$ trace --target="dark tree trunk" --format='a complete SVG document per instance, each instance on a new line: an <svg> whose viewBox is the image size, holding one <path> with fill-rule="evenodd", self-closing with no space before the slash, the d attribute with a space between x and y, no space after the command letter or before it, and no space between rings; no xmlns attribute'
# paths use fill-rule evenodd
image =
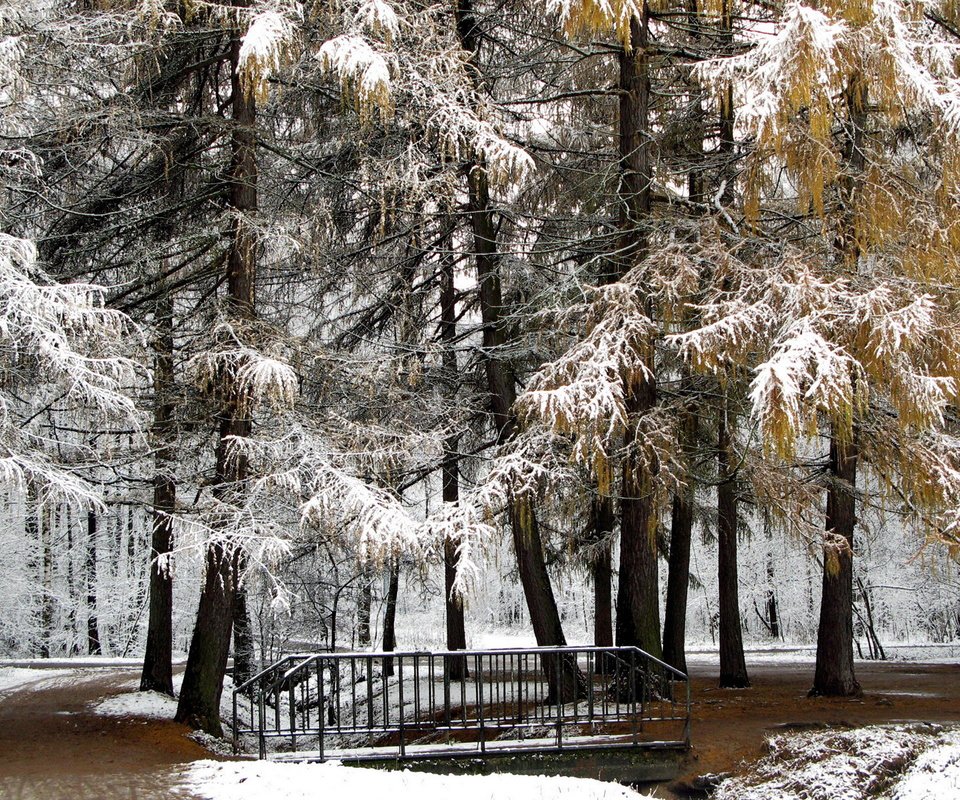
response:
<svg viewBox="0 0 960 800"><path fill-rule="evenodd" d="M372 570L368 563L362 566L357 604L356 638L358 649L365 649L370 647L372 639L371 634L372 581Z"/></svg>
<svg viewBox="0 0 960 800"><path fill-rule="evenodd" d="M45 658L50 658L52 654L52 643L54 628L53 560L52 539L52 522L51 515L47 514L45 519L40 513L39 508L35 503L35 517L38 524L42 553L42 589L40 657Z"/></svg>
<svg viewBox="0 0 960 800"><path fill-rule="evenodd" d="M688 466L684 486L673 496L671 523L669 561L663 637L663 653L664 661L682 672L686 672L685 651L685 626L690 573L689 569L695 498L695 486L692 473ZM697 416L694 408L685 409L682 427L682 444L689 464L696 435Z"/></svg>
<svg viewBox="0 0 960 800"><path fill-rule="evenodd" d="M254 675L254 659L255 651L253 629L248 606L246 589L244 584L240 583L236 589L234 601L233 622L233 681L235 686L243 683ZM239 563L238 575L242 575L246 565Z"/></svg>
<svg viewBox="0 0 960 800"><path fill-rule="evenodd" d="M503 305L493 209L490 202L487 170L479 157L467 166L468 194L468 211L473 237L473 252L476 266L482 326L482 340L489 397L498 444L506 443L516 432L516 421L512 412L516 382L512 369L503 360L502 354L506 339L503 321ZM565 642L559 613L551 587L534 509L529 497L512 497L508 510L520 578L538 646L563 646ZM583 677L570 659L553 657L543 659L551 699L566 698L583 690ZM481 81L476 61L479 44L478 32L470 0L459 0L456 10L457 30L461 46L468 56L475 82L478 86Z"/></svg>
<svg viewBox="0 0 960 800"><path fill-rule="evenodd" d="M831 432L823 557L823 577L815 677L811 695L842 696L860 696L861 690L854 673L853 654L853 549L856 518L856 478L859 453L855 428L844 437L835 423ZM865 163L863 140L867 119L868 85L863 75L856 73L849 80L846 92L848 121L845 127L843 156L847 171L838 188L841 214L835 245L838 266L857 270L860 252L855 219L856 191Z"/></svg>
<svg viewBox="0 0 960 800"><path fill-rule="evenodd" d="M536 516L528 497L514 497L510 508L511 528L520 577L538 646L565 646L566 642L547 570ZM586 690L585 680L574 659L565 655L545 655L541 658L548 685L547 703L566 703L585 696Z"/></svg>
<svg viewBox="0 0 960 800"><path fill-rule="evenodd" d="M172 472L175 453L174 397L172 393L174 377L173 303L169 293L164 293L156 306L157 339L155 345L154 403L155 471L153 486L152 531L149 590L149 609L147 639L140 685L140 689L160 692L173 696L172 665L172 572L164 559L169 557L173 543L172 517L176 504L176 485Z"/></svg>
<svg viewBox="0 0 960 800"><path fill-rule="evenodd" d="M737 494L736 471L731 462L733 457L728 415L728 400L724 398L718 422L718 445L717 450L718 472L718 564L719 612L720 688L742 688L750 685L744 657L739 599L737 560Z"/></svg>
<svg viewBox="0 0 960 800"><path fill-rule="evenodd" d="M663 660L682 672L686 672L685 649L685 624L690 573L689 569L694 507L694 487L690 482L674 495L672 507L668 579L664 624Z"/></svg>
<svg viewBox="0 0 960 800"><path fill-rule="evenodd" d="M95 509L89 508L87 514L87 534L85 568L85 577L87 589L87 652L91 655L101 655L101 649L100 637L97 613L97 547L98 519Z"/></svg>
<svg viewBox="0 0 960 800"><path fill-rule="evenodd" d="M184 677L176 719L217 736L222 734L219 706L229 650L234 602L240 564L236 543L216 538L207 548L205 579ZM237 71L241 39L236 31L230 47L233 128L229 205L234 212L231 244L227 266L227 311L234 320L253 319L255 305L254 284L256 271L255 230L249 218L257 209L256 116L255 95L243 91ZM234 504L242 500L247 473L247 457L231 445L233 438L249 438L252 427L248 406L234 372L226 369L222 381L223 404L220 410L214 494L221 503ZM235 5L246 5L246 0L236 0Z"/></svg>
<svg viewBox="0 0 960 800"><path fill-rule="evenodd" d="M765 602L766 615L768 628L771 636L776 639L780 639L780 626L778 604L776 592L774 585L774 569L772 559L767 563L767 573L768 587Z"/></svg>
<svg viewBox="0 0 960 800"><path fill-rule="evenodd" d="M637 646L658 658L662 653L661 644L654 480L658 469L648 454L638 455L634 446L644 416L655 407L657 392L653 377L654 355L651 341L644 358L648 374L630 382L626 389L625 405L630 419L625 441L629 448L622 465L621 536L616 631L617 644ZM650 212L652 171L650 154L649 107L650 94L648 40L648 7L644 2L642 17L630 20L632 50L623 49L619 56L619 133L621 232L617 261L618 277L622 277L646 257L648 248L647 224Z"/></svg>
<svg viewBox="0 0 960 800"><path fill-rule="evenodd" d="M590 545L593 550L590 561L594 595L594 645L600 647L613 647L612 568L611 543L615 521L612 498L598 494L593 500L591 514L591 540Z"/></svg>
<svg viewBox="0 0 960 800"><path fill-rule="evenodd" d="M441 322L440 339L444 343L443 364L446 395L454 403L458 392L459 372L457 355L454 348L456 337L456 298L454 280L454 260L446 259L441 276ZM463 598L455 587L459 558L456 543L446 538L444 542L444 567L446 646L447 650L466 650L465 624ZM442 496L444 503L459 503L459 437L454 434L446 439L442 473ZM467 658L456 657L449 660L446 669L453 680L461 680L468 675Z"/></svg>
<svg viewBox="0 0 960 800"><path fill-rule="evenodd" d="M400 561L395 555L390 566L388 588L386 597L383 630L383 652L391 652L396 650L396 616L399 585ZM393 658L384 659L384 676L389 677L394 675L394 667Z"/></svg>
<svg viewBox="0 0 960 800"><path fill-rule="evenodd" d="M826 526L823 549L823 578L814 684L810 695L839 696L858 696L862 692L854 674L853 637L853 542L855 522L855 496L858 449L855 441L843 442L835 434L830 440L830 482L827 489Z"/></svg>

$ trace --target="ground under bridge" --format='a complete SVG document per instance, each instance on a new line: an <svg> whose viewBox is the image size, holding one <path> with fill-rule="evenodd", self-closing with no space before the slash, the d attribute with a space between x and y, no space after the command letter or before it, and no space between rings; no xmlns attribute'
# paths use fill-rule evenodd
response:
<svg viewBox="0 0 960 800"><path fill-rule="evenodd" d="M678 762L690 744L690 690L687 676L638 648L558 647L431 652L325 653L289 655L236 688L233 697L234 749L277 760L336 760L349 764L474 773L500 771L588 776L624 781L666 780L676 775Z"/></svg>

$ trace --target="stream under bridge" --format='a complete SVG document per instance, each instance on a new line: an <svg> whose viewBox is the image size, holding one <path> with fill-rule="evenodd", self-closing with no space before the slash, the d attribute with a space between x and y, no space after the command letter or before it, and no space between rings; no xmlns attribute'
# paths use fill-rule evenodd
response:
<svg viewBox="0 0 960 800"><path fill-rule="evenodd" d="M233 737L235 752L251 752L270 760L339 761L345 764L456 773L506 772L569 775L630 782L669 780L677 775L679 762L690 746L690 683L686 675L636 647L539 647L483 650L331 653L305 653L286 656L233 690Z"/></svg>

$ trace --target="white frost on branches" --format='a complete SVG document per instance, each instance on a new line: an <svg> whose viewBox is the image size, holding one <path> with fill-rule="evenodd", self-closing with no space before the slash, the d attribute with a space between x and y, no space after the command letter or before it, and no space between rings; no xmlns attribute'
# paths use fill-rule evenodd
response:
<svg viewBox="0 0 960 800"><path fill-rule="evenodd" d="M355 24L359 27L364 28L374 35L383 39L387 44L391 44L399 32L399 20L396 12L392 5L384 0L362 0L357 9L355 16Z"/></svg>
<svg viewBox="0 0 960 800"><path fill-rule="evenodd" d="M45 403L68 405L138 426L138 415L128 392L137 375L133 362L116 354L123 339L135 332L126 316L104 308L102 288L89 284L58 284L45 276L36 263L36 250L32 242L0 233L0 376L0 481L22 487L30 479L44 491L59 494L73 502L95 502L95 496L85 484L60 466L46 450L46 439L36 431L33 422ZM25 404L22 396L29 395L33 400Z"/></svg>
<svg viewBox="0 0 960 800"><path fill-rule="evenodd" d="M388 55L375 49L371 41L359 35L345 34L329 40L322 45L317 56L323 69L337 76L345 95L353 98L361 119L370 123L376 111L383 120L391 116L393 108L390 62Z"/></svg>
<svg viewBox="0 0 960 800"><path fill-rule="evenodd" d="M557 16L561 26L568 36L587 35L612 29L626 46L630 46L630 23L632 19L641 17L643 5L635 0L547 0L547 13Z"/></svg>
<svg viewBox="0 0 960 800"><path fill-rule="evenodd" d="M628 417L625 400L629 387L653 378L647 361L650 341L656 328L644 311L641 293L630 283L622 282L591 291L591 302L572 308L565 316L571 321L581 316L585 333L562 356L544 365L530 380L527 389L517 400L517 410L525 422L537 421L559 434L575 434L573 459L601 476L614 448L620 445Z"/></svg>
<svg viewBox="0 0 960 800"><path fill-rule="evenodd" d="M238 61L238 72L245 91L254 95L261 100L267 97L267 78L280 69L286 52L291 45L295 32L294 26L286 15L273 10L265 10L255 16L242 41Z"/></svg>
<svg viewBox="0 0 960 800"><path fill-rule="evenodd" d="M720 97L732 83L738 93L737 110L738 122L756 133L760 140L775 136L785 121L784 104L789 102L790 107L810 106L821 107L841 88L843 55L841 48L847 29L845 22L831 20L824 12L795 1L787 3L775 34L761 40L754 49L744 54L700 63L693 68L696 78Z"/></svg>

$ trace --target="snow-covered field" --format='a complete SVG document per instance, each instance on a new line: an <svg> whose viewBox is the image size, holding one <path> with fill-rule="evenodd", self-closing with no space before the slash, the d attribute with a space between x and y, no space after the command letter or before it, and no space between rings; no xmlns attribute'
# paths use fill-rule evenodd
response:
<svg viewBox="0 0 960 800"><path fill-rule="evenodd" d="M211 800L314 800L318 797L371 798L388 798L392 800L553 800L637 800L639 794L617 784L577 778L508 775L468 776L438 775L345 767L336 763L314 764L289 764L262 762L225 762L202 761L191 765L185 775L184 788L201 797Z"/></svg>

